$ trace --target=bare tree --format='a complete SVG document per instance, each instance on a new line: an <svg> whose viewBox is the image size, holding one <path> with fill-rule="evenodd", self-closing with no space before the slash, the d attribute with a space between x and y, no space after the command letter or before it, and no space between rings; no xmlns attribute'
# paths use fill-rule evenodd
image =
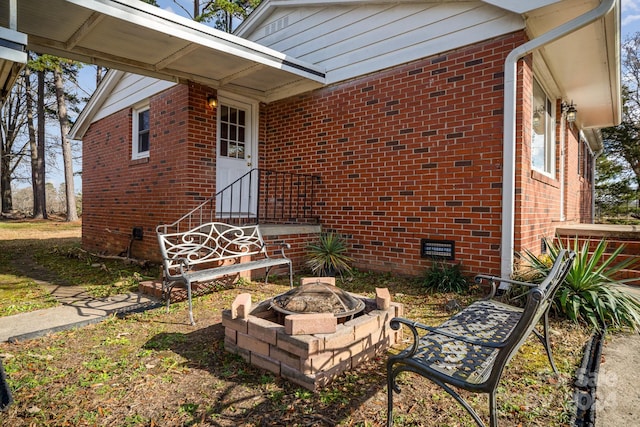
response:
<svg viewBox="0 0 640 427"><path fill-rule="evenodd" d="M68 136L70 128L65 95L63 70L59 60L57 66L54 67L54 81L58 111L58 117L60 125L62 149L64 168L66 204L67 205L66 216L66 221L74 221L78 219L77 210L75 200L75 195L73 169L73 157L72 153L71 142Z"/></svg>
<svg viewBox="0 0 640 427"><path fill-rule="evenodd" d="M33 218L47 218L45 193L44 188L44 160L41 156L36 137L36 130L34 125L33 104L33 95L31 85L31 71L28 66L25 70L25 83L27 116L27 125L31 158L32 202L33 200L32 215ZM44 154L44 150L42 150L42 155ZM40 119L42 122L42 115Z"/></svg>
<svg viewBox="0 0 640 427"><path fill-rule="evenodd" d="M194 0L192 13L175 0L174 3L179 7L192 19L199 22L208 22L213 21L215 28L231 33L237 25L248 16L250 12L258 6L262 0ZM153 4L153 0L147 2Z"/></svg>
<svg viewBox="0 0 640 427"><path fill-rule="evenodd" d="M0 197L3 213L8 213L13 210L12 193L11 187L13 174L26 154L28 144L24 143L19 140L20 133L22 128L26 122L26 109L23 79L21 78L13 88L7 100L0 110Z"/></svg>
<svg viewBox="0 0 640 427"><path fill-rule="evenodd" d="M623 101L622 122L617 126L603 129L602 133L604 145L604 154L609 161L619 165L622 171L631 171L633 176L633 183L631 187L635 192L636 205L640 207L640 33L636 33L626 39L622 46L623 90ZM613 180L613 184L618 185L617 180Z"/></svg>

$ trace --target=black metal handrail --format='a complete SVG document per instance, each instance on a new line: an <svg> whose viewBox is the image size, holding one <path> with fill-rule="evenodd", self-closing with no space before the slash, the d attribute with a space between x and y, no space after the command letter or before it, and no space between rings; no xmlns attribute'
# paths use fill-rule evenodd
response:
<svg viewBox="0 0 640 427"><path fill-rule="evenodd" d="M184 231L204 223L214 221L221 221L234 224L248 224L271 223L281 224L310 223L316 224L319 220L316 210L315 196L321 181L320 176L254 168L220 191L215 196L208 199L173 223L160 226L161 231L166 232Z"/></svg>

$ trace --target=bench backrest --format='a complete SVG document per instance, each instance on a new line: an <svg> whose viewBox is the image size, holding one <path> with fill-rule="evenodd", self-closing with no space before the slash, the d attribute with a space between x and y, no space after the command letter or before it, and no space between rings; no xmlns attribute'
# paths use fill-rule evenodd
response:
<svg viewBox="0 0 640 427"><path fill-rule="evenodd" d="M537 286L528 291L526 303L521 317L511 333L505 342L505 346L499 351L494 364L494 368L489 381L499 381L500 376L504 367L531 333L538 323L542 316L546 315L552 304L556 293L564 281L571 268L576 253L564 249L559 252L555 261L546 278Z"/></svg>
<svg viewBox="0 0 640 427"><path fill-rule="evenodd" d="M217 222L203 224L184 232L165 233L161 231L162 226L157 228L157 234L166 274L173 277L179 269L182 263L186 261L191 266L206 263L220 262L244 256L251 256L266 253L265 245L258 225L238 226Z"/></svg>

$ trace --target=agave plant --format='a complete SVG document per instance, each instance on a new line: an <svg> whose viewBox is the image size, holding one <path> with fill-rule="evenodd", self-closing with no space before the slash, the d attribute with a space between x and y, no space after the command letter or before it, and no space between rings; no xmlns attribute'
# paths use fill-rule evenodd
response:
<svg viewBox="0 0 640 427"><path fill-rule="evenodd" d="M554 301L556 309L574 321L585 321L597 329L604 327L617 329L627 327L633 329L636 333L640 328L640 302L636 299L616 286L622 284L628 280L618 280L614 278L617 273L632 266L638 260L631 258L622 260L618 257L624 251L624 245L618 247L607 258L605 254L608 243L604 240L599 241L593 252L589 254L589 242L585 241L579 248L579 241L575 237L572 250L576 252L576 256L564 283L557 293ZM544 278L560 251L564 248L562 242L545 241L549 251L548 256L539 257L526 249L520 257Z"/></svg>
<svg viewBox="0 0 640 427"><path fill-rule="evenodd" d="M336 274L351 273L352 269L350 265L353 261L347 254L347 247L345 239L340 235L333 233L320 234L319 240L315 243L308 245L308 255L306 264L316 276L333 276Z"/></svg>

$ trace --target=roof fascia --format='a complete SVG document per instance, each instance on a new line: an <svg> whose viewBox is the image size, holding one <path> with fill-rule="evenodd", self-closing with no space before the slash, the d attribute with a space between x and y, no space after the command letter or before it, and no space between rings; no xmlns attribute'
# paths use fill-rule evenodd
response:
<svg viewBox="0 0 640 427"><path fill-rule="evenodd" d="M66 0L66 1L103 14L127 21L134 19L137 25L165 33L172 36L183 38L210 48L226 52L251 61L287 71L300 76L319 82L324 84L324 72L321 68L259 44L226 32L215 29L142 2L132 2L128 0L110 0L106 1L94 0Z"/></svg>
<svg viewBox="0 0 640 427"><path fill-rule="evenodd" d="M547 6L552 4L561 2L563 0L528 0L524 1L502 0L480 0L486 3L511 12L516 13L522 14L539 8Z"/></svg>

